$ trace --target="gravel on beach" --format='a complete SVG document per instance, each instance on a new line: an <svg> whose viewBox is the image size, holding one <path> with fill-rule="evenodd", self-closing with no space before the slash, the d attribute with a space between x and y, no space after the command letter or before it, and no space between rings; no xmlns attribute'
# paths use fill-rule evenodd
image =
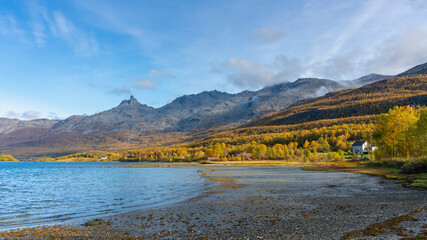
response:
<svg viewBox="0 0 427 240"><path fill-rule="evenodd" d="M19 232L0 233L0 237L14 239L44 239L48 238L89 239L295 239L426 239L427 214L426 207L427 191L408 189L390 180L361 174L311 171L304 171L297 167L253 167L235 166L217 167L200 167L200 174L212 180L207 190L198 197L176 204L103 218L105 225L92 227L80 226L61 226L60 236L53 230L49 231L45 229L41 234L36 228L19 236ZM73 235L66 233L73 229Z"/></svg>

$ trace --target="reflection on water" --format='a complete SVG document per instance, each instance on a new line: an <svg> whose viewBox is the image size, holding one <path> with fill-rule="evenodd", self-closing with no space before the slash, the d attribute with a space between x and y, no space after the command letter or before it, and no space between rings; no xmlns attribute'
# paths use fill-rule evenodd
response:
<svg viewBox="0 0 427 240"><path fill-rule="evenodd" d="M0 230L16 227L71 221L124 212L178 202L198 195L204 188L204 179L200 177L196 169L146 168L109 168L118 164L112 163L0 163Z"/></svg>

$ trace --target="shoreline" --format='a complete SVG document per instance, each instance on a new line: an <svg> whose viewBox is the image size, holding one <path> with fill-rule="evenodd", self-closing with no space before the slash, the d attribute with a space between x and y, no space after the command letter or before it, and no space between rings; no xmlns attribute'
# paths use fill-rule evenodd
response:
<svg viewBox="0 0 427 240"><path fill-rule="evenodd" d="M194 167L205 167L226 166L230 167L241 166L259 166L288 167L293 166L300 167L304 170L313 171L323 171L342 172L366 174L369 175L382 177L386 179L392 179L406 187L421 190L427 190L427 173L402 174L399 169L390 167L366 166L367 162L359 161L349 161L317 162L300 162L302 161L294 162L279 160L247 160L245 161L218 161L205 163L197 162L109 162L112 163L120 163L116 166L111 166L111 168L171 168ZM97 163L95 162L86 162L89 163Z"/></svg>
<svg viewBox="0 0 427 240"><path fill-rule="evenodd" d="M105 224L92 227L85 227L76 225L52 227L48 230L42 228L29 230L24 234L46 234L44 236L58 236L62 238L72 238L76 236L82 236L86 238L149 239L153 238L170 239L182 238L203 239L281 238L286 239L340 239L348 233L364 229L373 224L380 223L397 216L419 211L411 217L415 218L419 221L405 221L401 224L409 230L403 233L415 235L419 234L427 221L426 202L426 192L406 188L386 180L382 183L379 178L373 178L367 175L343 173L302 171L298 168L259 166L211 166L205 167L198 165L200 174L214 182L214 186L211 190L191 199L165 206L116 215L104 218ZM377 233L381 236L397 236L394 230L386 228L385 233ZM62 230L60 234L55 229ZM15 237L20 233L15 232Z"/></svg>

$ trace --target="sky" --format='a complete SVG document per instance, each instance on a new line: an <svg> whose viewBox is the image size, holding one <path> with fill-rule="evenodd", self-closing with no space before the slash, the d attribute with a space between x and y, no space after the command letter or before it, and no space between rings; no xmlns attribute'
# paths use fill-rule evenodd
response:
<svg viewBox="0 0 427 240"><path fill-rule="evenodd" d="M63 119L72 115L93 114L117 106L122 100L134 95L140 102L157 108L163 106L179 96L214 90L235 93L245 90L257 90L263 87L304 77L313 77L337 80L351 80L370 73L396 74L427 61L427 0L244 0L170 0L158 1L128 0L124 1L108 0L27 0L23 1L1 0L0 5L0 117L15 118L26 120L40 118Z"/></svg>

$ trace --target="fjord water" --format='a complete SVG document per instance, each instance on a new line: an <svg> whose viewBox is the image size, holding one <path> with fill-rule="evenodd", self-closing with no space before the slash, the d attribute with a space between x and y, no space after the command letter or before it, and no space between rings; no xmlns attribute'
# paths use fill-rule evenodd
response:
<svg viewBox="0 0 427 240"><path fill-rule="evenodd" d="M20 227L67 222L76 222L98 217L174 203L197 196L205 189L205 180L197 173L197 169L185 168L122 168L116 163L21 163L0 163L0 230Z"/></svg>

